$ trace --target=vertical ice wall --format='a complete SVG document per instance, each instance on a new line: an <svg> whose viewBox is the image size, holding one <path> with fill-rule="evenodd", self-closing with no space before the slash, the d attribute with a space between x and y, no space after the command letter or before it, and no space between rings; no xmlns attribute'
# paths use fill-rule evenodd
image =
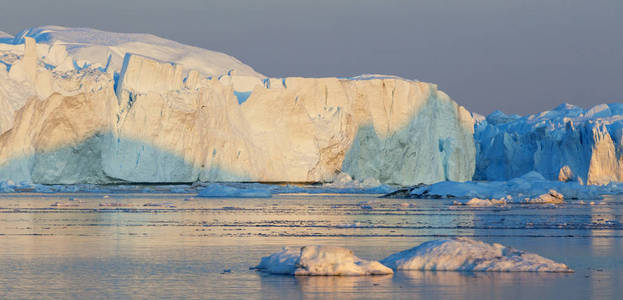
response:
<svg viewBox="0 0 623 300"><path fill-rule="evenodd" d="M607 105L599 105L589 110L566 104L561 105L553 110L523 117L506 115L497 111L476 124L475 136L477 152L476 160L477 164L474 178L478 180L505 180L518 177L530 171L536 171L549 179L572 180L590 184L605 184L610 182L623 180L622 148L623 104L614 103Z"/></svg>
<svg viewBox="0 0 623 300"><path fill-rule="evenodd" d="M470 114L432 84L391 77L349 79L327 78L292 78L263 80L233 73L219 77L203 78L195 71L185 72L179 64L159 61L139 55L127 54L117 80L106 70L87 65L68 71L57 70L50 72L47 65L35 57L34 76L24 79L25 84L34 80L34 87L41 86L38 78L49 78L51 85L47 92L36 91L36 95L15 113L13 127L0 137L0 179L30 180L43 183L111 182L116 181L141 182L249 181L276 181L299 182L331 181L339 172L347 172L357 179L374 178L386 183L407 185L445 180L470 180L474 171L473 121ZM31 64L26 55L15 64ZM244 101L240 101L240 92L246 93ZM61 57L54 61L67 61Z"/></svg>

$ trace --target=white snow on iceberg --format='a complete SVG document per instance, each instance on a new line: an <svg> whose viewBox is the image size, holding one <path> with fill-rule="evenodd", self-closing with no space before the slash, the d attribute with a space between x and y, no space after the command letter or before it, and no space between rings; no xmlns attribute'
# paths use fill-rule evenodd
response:
<svg viewBox="0 0 623 300"><path fill-rule="evenodd" d="M490 244L467 238L456 238L452 239L428 241L418 246L389 256L380 262L393 269L398 270L460 271L477 272L492 271L503 272L572 272L574 271L564 264L556 262L533 253L529 253L501 245L496 243Z"/></svg>
<svg viewBox="0 0 623 300"><path fill-rule="evenodd" d="M260 264L254 268L258 270L274 274L304 275L339 276L353 276L393 274L393 271L389 268L376 261L370 261L361 259L355 256L351 250L342 247L324 246L306 246L299 249L295 248L285 248L281 251L262 258Z"/></svg>
<svg viewBox="0 0 623 300"><path fill-rule="evenodd" d="M205 75L217 76L227 74L234 70L239 75L255 76L259 78L263 76L235 58L223 53L186 45L150 34L120 33L109 32L86 28L73 28L58 26L41 26L27 29L16 35L11 43L16 44L24 43L24 37L33 37L37 43L52 46L65 48L67 53L77 65L108 66L108 70L120 71L126 53L134 53L154 58L163 61L170 61L199 71Z"/></svg>

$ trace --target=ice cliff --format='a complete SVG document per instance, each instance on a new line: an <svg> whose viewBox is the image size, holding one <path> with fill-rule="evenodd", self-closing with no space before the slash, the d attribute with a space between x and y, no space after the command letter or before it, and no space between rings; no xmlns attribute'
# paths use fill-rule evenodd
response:
<svg viewBox="0 0 623 300"><path fill-rule="evenodd" d="M506 180L518 177L530 171L537 171L547 179L565 181L574 181L585 184L606 184L610 182L623 180L623 103L598 105L588 110L568 104L561 105L552 110L522 117L515 115L507 115L498 111L484 118L477 119L475 127L475 138L477 150L475 180Z"/></svg>
<svg viewBox="0 0 623 300"><path fill-rule="evenodd" d="M330 182L340 173L346 173L356 180L374 179L382 183L407 185L447 180L462 181L471 179L475 168L474 124L470 113L453 101L433 84L386 76L369 76L353 78L266 78L231 57L146 35L115 34L91 30L56 27L43 27L25 31L0 43L0 151L0 179L42 183L171 182L215 181Z"/></svg>

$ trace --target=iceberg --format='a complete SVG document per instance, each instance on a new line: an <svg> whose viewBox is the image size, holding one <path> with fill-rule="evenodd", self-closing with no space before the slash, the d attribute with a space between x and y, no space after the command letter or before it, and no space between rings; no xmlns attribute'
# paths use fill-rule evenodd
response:
<svg viewBox="0 0 623 300"><path fill-rule="evenodd" d="M432 84L389 76L376 76L361 78L265 78L232 58L147 35L128 35L89 30L46 26L25 31L17 35L11 43L0 44L0 55L10 67L9 73L0 68L0 103L10 108L0 112L0 180L46 184L100 184L132 182L249 182L332 183L342 173L350 174L354 187L375 183L397 185L471 180L475 169L474 123L471 114Z"/></svg>
<svg viewBox="0 0 623 300"><path fill-rule="evenodd" d="M299 249L291 247L287 247L278 252L262 258L260 262L254 269L273 274L284 274L300 276L351 276L380 275L393 274L393 271L389 268L376 261L370 261L361 259L355 256L351 250L342 247L324 246L306 246Z"/></svg>
<svg viewBox="0 0 623 300"><path fill-rule="evenodd" d="M499 272L574 272L567 265L559 263L535 254L522 251L496 243L490 244L467 238L455 238L453 239L428 241L418 246L389 256L381 261L381 263L395 270L447 271L482 272L490 271Z"/></svg>
<svg viewBox="0 0 623 300"><path fill-rule="evenodd" d="M623 180L623 104L619 103L598 105L588 110L568 104L563 104L549 111L522 117L515 115L507 115L497 110L485 118L476 118L474 135L477 149L476 158L477 164L473 180L493 180L500 181L512 179L530 171L540 172L546 179L601 185Z"/></svg>

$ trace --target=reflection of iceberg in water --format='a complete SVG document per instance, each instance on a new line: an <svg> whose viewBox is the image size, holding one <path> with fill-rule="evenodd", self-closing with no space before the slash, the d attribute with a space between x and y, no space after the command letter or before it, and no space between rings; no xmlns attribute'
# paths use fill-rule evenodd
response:
<svg viewBox="0 0 623 300"><path fill-rule="evenodd" d="M378 289L392 289L392 275L362 276L287 276L269 275L258 273L261 281L261 293L264 298L297 299L301 298L305 295L317 298L330 297L335 295L339 295L339 299L360 299L366 296L366 290L372 288L378 291Z"/></svg>
<svg viewBox="0 0 623 300"><path fill-rule="evenodd" d="M446 298L461 299L467 295L478 293L475 287L476 282L481 286L486 286L488 290L489 295L495 295L499 292L508 289L513 289L518 292L509 294L521 295L526 286L541 285L545 282L551 282L557 279L562 278L567 275L560 273L533 273L511 272L475 272L477 273L463 272L431 271L400 271L395 273L393 280L395 285L410 286L417 288L421 293L418 295L420 299L428 299L437 298L441 294ZM415 297L411 299L419 299L414 294L410 294Z"/></svg>
<svg viewBox="0 0 623 300"><path fill-rule="evenodd" d="M618 262L612 260L612 257L619 257L623 251L623 241L619 238L610 238L621 234L621 230L594 230L590 239L591 245L590 244L591 256L597 258L595 262L591 267L589 273L592 299L614 299L618 297L612 291L619 287L623 281L623 270L620 268L608 273L603 272L604 268L610 265L614 265ZM591 222L594 224L604 224L607 222L623 222L623 206L619 205L598 205L590 205L587 209L591 211ZM615 202L617 197L611 196L605 196L602 203Z"/></svg>

